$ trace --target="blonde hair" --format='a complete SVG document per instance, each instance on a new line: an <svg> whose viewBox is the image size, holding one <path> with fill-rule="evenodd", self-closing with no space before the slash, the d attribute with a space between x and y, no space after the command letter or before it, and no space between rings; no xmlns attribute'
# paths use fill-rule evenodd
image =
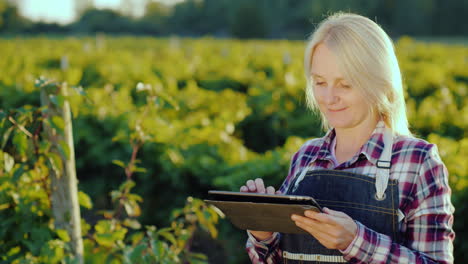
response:
<svg viewBox="0 0 468 264"><path fill-rule="evenodd" d="M311 64L314 51L318 44L323 43L335 54L339 62L339 66L345 78L351 85L360 89L372 112L376 111L390 129L397 135L410 135L406 113L401 74L391 39L375 22L363 16L347 13L338 13L330 16L320 23L309 39L305 52L304 67L307 81L306 96L308 106L313 110L320 112L313 91L313 82L311 74ZM330 129L329 125L324 115L320 113L324 129Z"/></svg>

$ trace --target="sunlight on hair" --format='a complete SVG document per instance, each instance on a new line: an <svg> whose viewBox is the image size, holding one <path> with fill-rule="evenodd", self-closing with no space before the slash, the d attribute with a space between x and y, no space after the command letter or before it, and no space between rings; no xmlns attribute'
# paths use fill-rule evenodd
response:
<svg viewBox="0 0 468 264"><path fill-rule="evenodd" d="M313 92L313 83L311 74L311 62L314 51L318 44L323 43L333 51L340 62L340 66L345 78L353 86L360 90L369 106L369 111L376 111L392 131L398 135L411 135L408 128L401 74L392 41L379 25L367 18L359 15L347 13L338 13L330 16L319 24L317 28L311 36L306 47L304 58L304 68L307 81L306 98L309 108L315 111L319 111ZM324 115L320 113L324 129L329 129L330 127Z"/></svg>

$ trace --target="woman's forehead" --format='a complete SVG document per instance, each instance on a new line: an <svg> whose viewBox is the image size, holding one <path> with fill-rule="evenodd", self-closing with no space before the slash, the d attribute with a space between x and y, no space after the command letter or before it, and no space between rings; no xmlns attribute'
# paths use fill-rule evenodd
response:
<svg viewBox="0 0 468 264"><path fill-rule="evenodd" d="M325 44L321 43L316 46L312 55L311 68L310 74L314 77L318 78L333 79L344 79L339 66L339 62L337 58L333 52Z"/></svg>

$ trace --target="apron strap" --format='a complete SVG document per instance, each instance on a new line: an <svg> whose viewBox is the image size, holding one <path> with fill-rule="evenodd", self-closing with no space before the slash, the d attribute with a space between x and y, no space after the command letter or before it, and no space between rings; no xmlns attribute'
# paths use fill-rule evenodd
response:
<svg viewBox="0 0 468 264"><path fill-rule="evenodd" d="M384 144L384 148L380 157L376 164L377 169L376 176L376 199L381 200L385 199L385 192L387 188L388 184L391 165L391 160L393 140L393 136L391 131L386 127L383 136Z"/></svg>
<svg viewBox="0 0 468 264"><path fill-rule="evenodd" d="M301 173L298 178L294 180L291 184L292 184L292 188L290 192L288 190L288 194L289 193L295 192L299 184L304 178L309 169L309 162L307 162L307 165L302 169Z"/></svg>

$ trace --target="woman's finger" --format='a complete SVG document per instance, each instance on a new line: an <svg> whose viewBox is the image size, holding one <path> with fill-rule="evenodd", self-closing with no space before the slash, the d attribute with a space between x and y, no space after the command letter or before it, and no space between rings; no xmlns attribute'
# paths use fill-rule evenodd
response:
<svg viewBox="0 0 468 264"><path fill-rule="evenodd" d="M320 234L321 231L313 226L311 226L311 225L301 221L295 221L296 226L298 226L299 227L313 236L318 239L318 237L319 237L323 236Z"/></svg>
<svg viewBox="0 0 468 264"><path fill-rule="evenodd" d="M271 186L268 186L266 189L266 193L269 194L275 194L275 188Z"/></svg>
<svg viewBox="0 0 468 264"><path fill-rule="evenodd" d="M249 190L247 186L244 185L240 187L240 192L248 192Z"/></svg>
<svg viewBox="0 0 468 264"><path fill-rule="evenodd" d="M292 220L296 222L299 222L311 227L315 228L319 227L319 226L324 224L312 218L307 217L294 214L291 217Z"/></svg>
<svg viewBox="0 0 468 264"><path fill-rule="evenodd" d="M321 222L326 223L335 222L333 218L333 216L331 216L325 213L321 213L316 211L310 210L306 210L304 214L307 217L313 219L318 222Z"/></svg>
<svg viewBox="0 0 468 264"><path fill-rule="evenodd" d="M266 190L265 189L264 183L262 179L261 178L257 178L256 180L255 178L255 182L256 188L258 193L265 193Z"/></svg>
<svg viewBox="0 0 468 264"><path fill-rule="evenodd" d="M327 228L324 228L324 223L317 222L316 220L310 218L297 215L293 215L291 218L295 223L297 226L301 228L315 237L321 233Z"/></svg>
<svg viewBox="0 0 468 264"><path fill-rule="evenodd" d="M342 218L347 218L350 217L346 214L340 211L336 211L328 208L324 206L323 211L326 213L330 215Z"/></svg>
<svg viewBox="0 0 468 264"><path fill-rule="evenodd" d="M342 225L344 220L345 221L352 220L348 215L344 213L339 211L335 211L327 208L324 208L324 213L319 213L311 210L307 210L304 215L317 221L318 222L325 223L331 225Z"/></svg>
<svg viewBox="0 0 468 264"><path fill-rule="evenodd" d="M248 180L246 184L249 190L249 192L257 192L257 189L255 184L253 180Z"/></svg>

